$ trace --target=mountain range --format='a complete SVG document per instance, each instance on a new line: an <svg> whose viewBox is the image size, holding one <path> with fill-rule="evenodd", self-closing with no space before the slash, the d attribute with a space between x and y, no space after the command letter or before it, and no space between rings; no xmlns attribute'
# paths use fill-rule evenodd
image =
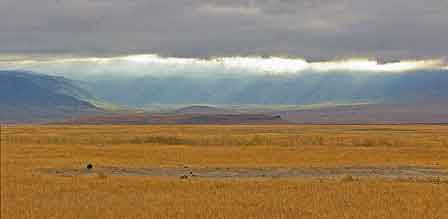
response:
<svg viewBox="0 0 448 219"><path fill-rule="evenodd" d="M67 75L56 76L52 73L37 73L25 71L5 71L0 71L0 121L11 123L49 122L72 119L81 116L103 115L111 111L97 104L106 102L110 106L119 106L137 109L153 104L164 104L193 105L193 106L173 111L174 114L207 114L207 121L219 121L215 119L208 119L209 115L239 114L223 107L219 108L210 108L202 105L238 106L265 105L271 106L270 115L280 115L289 121L311 123L315 121L330 122L334 121L371 122L379 121L392 122L437 122L435 118L444 118L444 107L448 105L448 70L421 71L401 73L366 73L348 72L306 73L295 75L275 75L271 74L247 75L219 75L197 76L187 75L155 76L102 77L78 79L71 78ZM322 108L305 111L301 110L288 113L281 109L275 110L275 106L296 105L344 104L348 105L360 103L369 103L355 110L358 114L357 120L352 114L344 114L348 119L332 118L332 115L341 115L341 108ZM381 115L390 115L381 121ZM435 106L421 110L422 106ZM399 116L401 112L407 112L406 116ZM412 119L419 116L426 119Z"/></svg>

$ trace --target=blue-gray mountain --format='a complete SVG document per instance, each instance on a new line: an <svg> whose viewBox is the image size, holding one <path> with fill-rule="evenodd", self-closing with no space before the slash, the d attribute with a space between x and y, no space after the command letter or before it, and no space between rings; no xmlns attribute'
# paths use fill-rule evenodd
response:
<svg viewBox="0 0 448 219"><path fill-rule="evenodd" d="M329 122L334 121L343 122L401 122L439 123L446 121L439 119L446 117L446 106L448 106L448 71L423 71L394 74L344 72L308 73L297 75L263 75L238 74L228 75L220 74L203 76L195 75L160 76L92 77L84 77L82 81L69 79L63 77L19 71L0 71L0 122L45 122L70 119L83 115L105 114L103 110L97 108L92 102L105 101L116 105L141 106L148 104L177 104L181 105L202 104L215 104L219 105L234 104L242 105L247 104L318 104L327 102L340 103L370 102L380 105L367 105L355 111L351 108L337 108L320 111L279 112L274 114L295 122ZM341 110L349 118L342 121L332 119L331 115L339 115ZM221 109L207 114L222 114L227 109ZM407 112L403 118L397 119L403 112ZM389 112L390 117L383 117ZM358 117L353 120L355 113Z"/></svg>
<svg viewBox="0 0 448 219"><path fill-rule="evenodd" d="M98 109L88 101L96 99L89 92L77 85L77 82L66 79L62 77L58 77L19 71L0 71L0 122L9 122L13 123L20 122L40 122L53 121L58 119L62 119L86 113L95 113Z"/></svg>

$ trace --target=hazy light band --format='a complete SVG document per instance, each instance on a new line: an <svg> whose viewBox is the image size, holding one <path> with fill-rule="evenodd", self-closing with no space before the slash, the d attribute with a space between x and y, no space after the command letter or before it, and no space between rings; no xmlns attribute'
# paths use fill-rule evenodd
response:
<svg viewBox="0 0 448 219"><path fill-rule="evenodd" d="M330 72L337 71L391 73L396 73L420 70L448 70L448 65L441 59L417 60L406 60L388 63L379 63L378 61L366 59L354 59L334 61L310 62L300 58L268 57L253 56L251 57L225 57L206 59L188 58L162 57L156 54L142 54L140 55L135 55L111 57L48 57L4 56L0 57L0 68L9 69L39 70L66 71L70 69L79 68L80 71L97 72L121 71L124 70L138 74L154 73L164 74L164 72L189 73L207 73L205 72L240 73L285 74L297 74L303 72Z"/></svg>

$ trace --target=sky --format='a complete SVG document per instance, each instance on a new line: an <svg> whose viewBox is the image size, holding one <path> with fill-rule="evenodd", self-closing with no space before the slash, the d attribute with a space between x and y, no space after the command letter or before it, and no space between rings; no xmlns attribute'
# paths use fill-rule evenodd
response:
<svg viewBox="0 0 448 219"><path fill-rule="evenodd" d="M290 60L295 60L296 68L310 68L308 63L359 58L376 58L387 61L402 60L446 60L448 55L448 0L442 0L191 0L0 0L0 53L3 58L18 55L34 56L42 55L86 57L121 57L136 54L152 54L160 58L208 60L223 57L233 57L233 61L246 57L285 57ZM370 63L375 68L380 69L403 68L403 66L386 66ZM421 63L417 66L427 65Z"/></svg>

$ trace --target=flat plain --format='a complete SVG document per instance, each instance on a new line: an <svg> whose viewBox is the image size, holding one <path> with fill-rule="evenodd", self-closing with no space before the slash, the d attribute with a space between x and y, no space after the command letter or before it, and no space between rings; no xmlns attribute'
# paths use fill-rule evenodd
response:
<svg viewBox="0 0 448 219"><path fill-rule="evenodd" d="M446 172L448 168L448 126L440 125L222 125L159 125L155 126L133 125L24 125L20 126L3 126L1 134L1 218L368 218L425 218L429 219L448 218L448 181L445 174L427 176L412 172L405 176L385 177L377 171L403 169L409 173L409 168L434 170ZM304 176L265 175L268 171L277 169L300 171L318 170L334 173L329 175L312 177ZM374 170L371 175L358 176L352 172L339 171L361 169ZM228 175L221 177L207 177L211 169ZM234 173L257 170L260 174L242 176ZM85 168L88 163L94 165L90 171ZM174 174L158 174L165 171L174 171Z"/></svg>

